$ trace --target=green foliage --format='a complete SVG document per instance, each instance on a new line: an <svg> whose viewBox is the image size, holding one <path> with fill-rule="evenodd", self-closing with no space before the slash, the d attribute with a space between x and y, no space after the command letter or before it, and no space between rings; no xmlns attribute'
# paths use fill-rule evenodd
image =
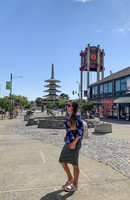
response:
<svg viewBox="0 0 130 200"><path fill-rule="evenodd" d="M58 108L61 109L61 108L65 108L65 105L66 101L64 100L60 100L59 105L58 103Z"/></svg>
<svg viewBox="0 0 130 200"><path fill-rule="evenodd" d="M56 104L47 104L45 107L48 109L54 109L56 106L57 108Z"/></svg>
<svg viewBox="0 0 130 200"><path fill-rule="evenodd" d="M37 106L41 106L42 102L43 104L43 99L40 97L38 97L38 99L37 97L35 101Z"/></svg>
<svg viewBox="0 0 130 200"><path fill-rule="evenodd" d="M27 109L29 109L33 107L33 105L28 102L27 101L25 105L24 103L24 108Z"/></svg>
<svg viewBox="0 0 130 200"><path fill-rule="evenodd" d="M5 96L7 97L1 98L0 99L0 108L5 110L5 112L8 111L10 111L11 107L11 105L9 97Z"/></svg>
<svg viewBox="0 0 130 200"><path fill-rule="evenodd" d="M49 109L53 109L57 107L57 108L61 109L66 107L65 106L66 100L60 99L57 100L59 101L54 104L55 103L51 104L48 104L44 106Z"/></svg>
<svg viewBox="0 0 130 200"><path fill-rule="evenodd" d="M21 108L22 107L26 109L29 109L33 107L33 106L28 100L26 97L22 96L18 95L20 96L12 95L12 97L14 100L14 104L18 106L18 104ZM1 98L0 99L0 108L5 109L5 111L10 111L11 109L11 105L10 98L6 96L7 97Z"/></svg>
<svg viewBox="0 0 130 200"><path fill-rule="evenodd" d="M33 105L28 101L27 97L22 96L18 95L20 96L12 95L12 98L16 99L15 100L14 104L15 102L15 104L20 106L26 109L29 109L33 107Z"/></svg>
<svg viewBox="0 0 130 200"><path fill-rule="evenodd" d="M92 110L94 105L93 106L93 102L89 101L84 102L80 103L79 104L79 108L85 111L87 111L88 109L88 111Z"/></svg>

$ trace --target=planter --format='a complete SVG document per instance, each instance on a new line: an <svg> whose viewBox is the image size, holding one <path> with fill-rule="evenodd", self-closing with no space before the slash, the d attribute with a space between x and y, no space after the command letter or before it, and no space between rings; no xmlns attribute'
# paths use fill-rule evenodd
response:
<svg viewBox="0 0 130 200"><path fill-rule="evenodd" d="M96 133L112 133L112 125L110 123L104 122L105 123L101 123L94 125L95 134Z"/></svg>
<svg viewBox="0 0 130 200"><path fill-rule="evenodd" d="M28 115L24 115L24 121L28 121L28 119L32 116Z"/></svg>

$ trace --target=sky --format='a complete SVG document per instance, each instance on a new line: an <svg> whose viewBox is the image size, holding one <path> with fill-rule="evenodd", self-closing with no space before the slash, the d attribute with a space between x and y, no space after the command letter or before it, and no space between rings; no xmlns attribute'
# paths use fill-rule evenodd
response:
<svg viewBox="0 0 130 200"><path fill-rule="evenodd" d="M111 70L114 73L127 67L130 66L130 0L0 0L0 81L1 88L0 93L0 98L2 98L9 95L10 91L6 89L6 81L10 81L10 76L12 72L13 78L12 93L16 95L26 96L29 101L34 100L38 97L42 97L48 93L42 92L47 89L43 86L47 85L44 81L51 78L51 65L54 64L54 73L55 79L62 81L57 85L61 85L60 89L62 93L68 94L71 99L78 98L77 94L72 95L73 90L78 92L79 86L80 78L80 72L79 70L81 61L80 54L81 50L85 50L88 44L91 46L95 46L100 45L100 48L105 50L104 64L105 66L105 77L109 75ZM90 79L90 83L96 82L96 73L92 72ZM84 90L86 86L86 82L84 80ZM22 79L18 77L22 75ZM86 76L86 71L83 75Z"/></svg>

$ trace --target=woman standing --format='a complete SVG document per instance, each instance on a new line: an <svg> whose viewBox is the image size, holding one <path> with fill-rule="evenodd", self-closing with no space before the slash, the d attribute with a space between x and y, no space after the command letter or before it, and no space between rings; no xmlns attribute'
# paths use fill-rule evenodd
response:
<svg viewBox="0 0 130 200"><path fill-rule="evenodd" d="M68 178L67 182L61 187L67 191L74 191L78 189L79 168L78 163L79 151L81 147L81 142L83 135L83 123L81 118L80 115L76 114L78 113L78 103L74 101L69 101L67 105L67 110L69 114L64 123L66 127L66 137L64 138L65 144L61 152L61 154L59 160L59 161L66 173ZM72 164L74 177L72 176L68 163L71 164Z"/></svg>

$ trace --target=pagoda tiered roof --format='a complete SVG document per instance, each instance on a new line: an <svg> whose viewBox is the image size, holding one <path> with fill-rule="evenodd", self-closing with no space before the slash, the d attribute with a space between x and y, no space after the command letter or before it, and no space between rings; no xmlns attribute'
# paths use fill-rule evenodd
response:
<svg viewBox="0 0 130 200"><path fill-rule="evenodd" d="M49 89L47 90L43 91L45 92L61 92L61 91L54 89Z"/></svg>
<svg viewBox="0 0 130 200"><path fill-rule="evenodd" d="M51 87L49 86L61 87L61 86L54 84L50 84L43 86L46 87Z"/></svg>
<svg viewBox="0 0 130 200"><path fill-rule="evenodd" d="M52 76L51 74L51 79L46 80L44 81L49 83L49 84L43 87L48 87L48 89L43 92L49 92L49 94L44 96L45 97L49 97L47 98L51 99L52 102L54 100L55 101L57 97L60 97L55 93L60 92L62 92L56 89L58 86L58 88L62 86L56 85L57 82L62 82L60 81L55 79L54 76L54 66L52 63L52 74L51 72Z"/></svg>
<svg viewBox="0 0 130 200"><path fill-rule="evenodd" d="M53 94L47 94L49 95L45 95L44 97L48 97L52 99L53 97L55 100L55 97L59 97L59 95Z"/></svg>
<svg viewBox="0 0 130 200"><path fill-rule="evenodd" d="M54 82L61 82L61 81L54 79L50 78L52 79L45 80L45 82L51 82L49 83Z"/></svg>

